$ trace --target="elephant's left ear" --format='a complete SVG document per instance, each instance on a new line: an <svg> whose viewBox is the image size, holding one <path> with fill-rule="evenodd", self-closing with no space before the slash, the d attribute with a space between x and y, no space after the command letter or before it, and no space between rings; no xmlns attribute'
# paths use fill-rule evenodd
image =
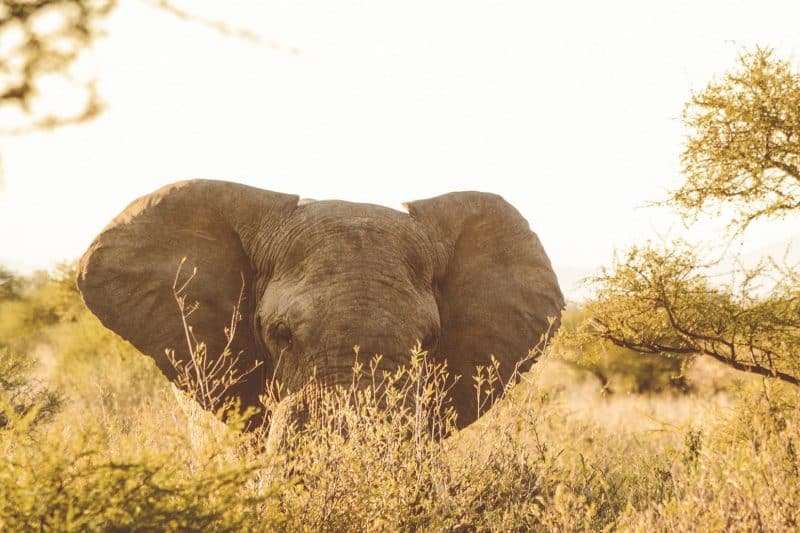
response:
<svg viewBox="0 0 800 533"><path fill-rule="evenodd" d="M424 229L440 252L435 278L442 329L439 350L447 359L451 369L463 376L453 392L455 396L464 396L456 403L471 405L466 411L474 408L474 383L472 379L478 365L488 365L493 354L499 363L501 376L506 380L533 347L539 344L543 335L554 332L558 326L564 300L554 272L539 239L516 209L499 196L480 192L457 192L406 204L408 212ZM468 423L477 413L459 412L459 423ZM525 370L531 365L530 360L522 365L521 370Z"/></svg>

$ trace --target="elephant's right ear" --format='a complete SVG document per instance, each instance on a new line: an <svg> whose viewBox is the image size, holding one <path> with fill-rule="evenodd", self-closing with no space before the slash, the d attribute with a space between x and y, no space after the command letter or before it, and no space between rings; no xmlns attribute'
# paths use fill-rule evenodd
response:
<svg viewBox="0 0 800 533"><path fill-rule="evenodd" d="M81 258L79 266L78 285L86 304L103 323L153 359L164 374L173 379L176 373L164 350L174 349L177 358L185 361L188 354L187 341L180 313L172 290L177 271L183 259L182 276L184 281L196 267L196 274L187 288L187 305L198 303L188 320L197 339L206 343L210 358L219 355L227 344L224 329L230 322L241 293L243 297L240 308L241 319L238 323L231 352L242 355L241 365L249 369L260 358L250 315L255 299L252 289L256 259L262 259L266 250L261 250L273 229L296 208L298 197L222 181L194 180L169 185L133 202L104 229Z"/></svg>
<svg viewBox="0 0 800 533"><path fill-rule="evenodd" d="M564 301L555 273L539 239L519 212L500 196L478 192L456 192L407 204L408 213L430 237L439 253L434 279L441 322L439 353L446 357L451 370L463 377L450 391L459 410L459 424L466 425L479 416L473 378L480 366L490 366L493 356L503 382L514 376L516 370L525 371L533 364L528 352L539 345L544 336L552 334L558 326Z"/></svg>

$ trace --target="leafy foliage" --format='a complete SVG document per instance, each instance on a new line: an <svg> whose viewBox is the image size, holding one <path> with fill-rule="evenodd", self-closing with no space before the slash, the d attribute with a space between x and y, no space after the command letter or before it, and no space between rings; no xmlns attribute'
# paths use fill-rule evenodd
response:
<svg viewBox="0 0 800 533"><path fill-rule="evenodd" d="M0 272L0 287L6 287L6 298L0 297L0 348L5 346L18 351L24 351L32 348L36 341L36 335L44 327L62 322L76 321L85 311L74 281L76 274L75 265L63 264L57 266L52 273L38 272L27 278L16 276L7 271Z"/></svg>
<svg viewBox="0 0 800 533"><path fill-rule="evenodd" d="M736 68L710 83L703 91L694 95L684 111L684 121L690 132L682 158L685 183L671 195L670 202L678 205L689 215L696 215L707 208L718 214L724 206L732 207L737 215L730 226L741 232L755 219L781 217L800 210L800 83L800 75L788 61L777 59L770 48L758 48L753 51L740 54Z"/></svg>
<svg viewBox="0 0 800 533"><path fill-rule="evenodd" d="M760 296L753 288L763 271L743 273L741 282L726 286L710 284L707 269L687 246L675 243L671 248L662 250L650 246L632 248L622 260L618 259L610 270L604 270L594 281L598 291L594 300L587 305L587 313L592 317L588 326L589 332L618 345L646 353L677 355L682 354L706 354L736 369L777 378L796 385L800 383L800 303L797 286L790 283L778 283L768 295Z"/></svg>
<svg viewBox="0 0 800 533"><path fill-rule="evenodd" d="M800 440L800 407L796 393L769 387L748 391L731 410L736 414L731 418L712 421L703 432L695 430L686 433L682 462L668 472L668 480L676 485L676 491L650 506L625 514L618 523L621 529L671 531L724 530L749 531L762 530L785 531L797 529L800 519L800 510L796 504L797 488L800 484L800 456L796 453Z"/></svg>
<svg viewBox="0 0 800 533"><path fill-rule="evenodd" d="M162 531L211 530L220 531L239 531L249 525L260 522L265 530L280 524L275 511L262 513L259 507L275 497L275 488L257 492L247 487L259 465L246 463L220 466L209 460L194 470L173 461L165 452L136 457L118 453L109 458L107 452L93 448L99 444L91 438L77 438L57 447L51 440L44 449L9 447L9 442L0 442L0 449L6 448L11 460L0 469L0 528L11 530L46 529L65 531L145 529Z"/></svg>
<svg viewBox="0 0 800 533"><path fill-rule="evenodd" d="M60 394L43 386L29 376L35 365L35 361L31 358L12 353L5 349L0 349L0 430L21 425L27 428L45 420L53 415L58 409L62 399Z"/></svg>
<svg viewBox="0 0 800 533"><path fill-rule="evenodd" d="M0 42L5 43L0 49L0 112L13 119L5 122L10 125L0 130L0 134L28 133L32 131L85 122L95 117L105 109L95 79L79 73L75 67L83 54L104 32L104 22L117 6L120 0L4 0L0 5ZM255 42L260 41L258 36L246 30L231 27L222 21L204 18L182 7L183 2L170 0L145 0L152 5L183 20L199 23L219 33ZM64 94L72 95L68 102Z"/></svg>

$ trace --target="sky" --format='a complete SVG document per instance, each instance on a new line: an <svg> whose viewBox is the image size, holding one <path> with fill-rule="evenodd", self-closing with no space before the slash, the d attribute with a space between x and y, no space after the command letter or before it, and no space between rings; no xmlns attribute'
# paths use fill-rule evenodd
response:
<svg viewBox="0 0 800 533"><path fill-rule="evenodd" d="M568 297L579 295L575 280L610 262L615 251L643 241L686 237L701 246L721 240L724 220L706 217L687 229L671 209L647 207L681 183L679 159L686 133L679 117L689 95L732 66L740 49L758 45L775 47L778 56L796 61L800 52L800 2L771 0L498 2L490 1L244 1L196 0L184 4L196 13L258 34L260 43L223 35L201 24L184 21L141 0L125 0L107 22L107 34L81 61L80 68L95 74L108 110L93 122L43 133L0 138L4 185L0 195L0 263L24 273L79 257L102 227L134 198L185 177L225 179L312 198L369 202L400 209L403 202L463 189L500 193L526 217L543 242ZM734 245L744 253L754 253L800 235L800 218L757 225Z"/></svg>

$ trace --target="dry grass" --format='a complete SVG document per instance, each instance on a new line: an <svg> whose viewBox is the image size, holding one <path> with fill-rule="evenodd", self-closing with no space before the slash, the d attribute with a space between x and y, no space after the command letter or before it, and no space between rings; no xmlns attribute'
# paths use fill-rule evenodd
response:
<svg viewBox="0 0 800 533"><path fill-rule="evenodd" d="M449 413L436 407L444 439L428 439L430 408L442 400L430 367L420 364L388 379L371 397L362 391L354 403L354 390L329 391L316 395L315 415L302 431L288 431L283 447L266 453L264 441L238 431L235 417L223 423L166 382L150 362L106 330L86 311L47 325L13 339L0 338L2 361L10 363L4 368L6 388L0 391L0 408L7 420L0 432L0 530L242 530L373 531L407 529L428 531L511 530L577 531L616 530L650 531L789 530L798 528L800 484L800 400L797 389L757 379L745 379L702 361L686 370L694 394L611 394L590 374L546 354L511 392L479 421L461 432L451 432ZM46 402L46 391L58 391L64 402L47 417L38 416L36 404ZM42 365L34 369L24 353L42 355ZM397 389L413 394L409 396L375 397Z"/></svg>

